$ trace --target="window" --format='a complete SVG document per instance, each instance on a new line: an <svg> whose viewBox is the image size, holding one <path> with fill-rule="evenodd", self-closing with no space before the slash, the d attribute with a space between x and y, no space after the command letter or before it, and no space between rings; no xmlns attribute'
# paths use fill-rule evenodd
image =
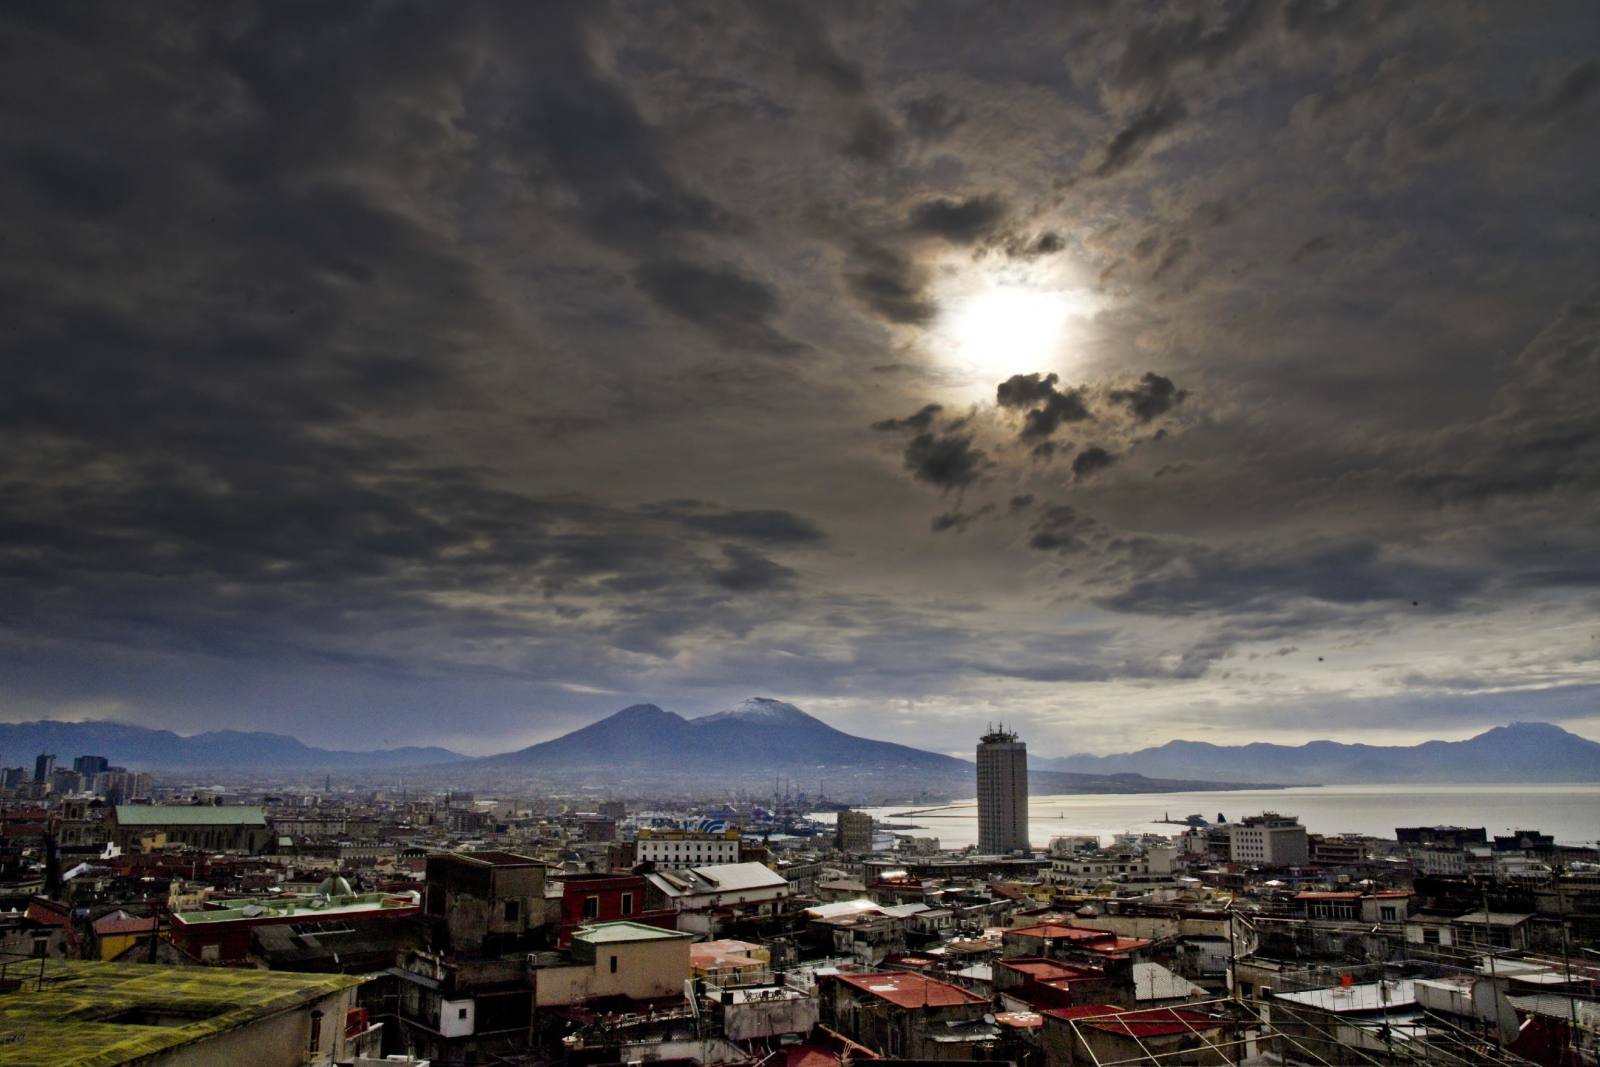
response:
<svg viewBox="0 0 1600 1067"><path fill-rule="evenodd" d="M504 919L507 922L517 922L520 916L520 902L516 900L506 900L503 905Z"/></svg>
<svg viewBox="0 0 1600 1067"><path fill-rule="evenodd" d="M220 945L214 944L210 944L201 946L201 959L205 961L215 961L220 959Z"/></svg>
<svg viewBox="0 0 1600 1067"><path fill-rule="evenodd" d="M618 957L614 955L609 958L609 969L612 974L617 973L618 969Z"/></svg>
<svg viewBox="0 0 1600 1067"><path fill-rule="evenodd" d="M599 913L599 906L600 898L595 895L585 897L583 908L583 917L586 919L593 919L598 917Z"/></svg>
<svg viewBox="0 0 1600 1067"><path fill-rule="evenodd" d="M1423 942L1429 944L1440 944L1440 930L1434 926L1425 926L1423 929Z"/></svg>
<svg viewBox="0 0 1600 1067"><path fill-rule="evenodd" d="M465 1020L468 1016L468 1008L464 1007L458 1008L458 1020Z"/></svg>
<svg viewBox="0 0 1600 1067"><path fill-rule="evenodd" d="M1380 906L1380 920L1390 922L1397 921L1397 906Z"/></svg>
<svg viewBox="0 0 1600 1067"><path fill-rule="evenodd" d="M620 914L625 916L633 914L633 893L624 893L621 895L620 910Z"/></svg>

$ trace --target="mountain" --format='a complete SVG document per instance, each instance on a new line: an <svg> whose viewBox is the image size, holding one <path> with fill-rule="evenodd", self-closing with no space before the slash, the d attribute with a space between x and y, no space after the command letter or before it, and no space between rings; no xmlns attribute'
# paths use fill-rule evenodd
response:
<svg viewBox="0 0 1600 1067"><path fill-rule="evenodd" d="M768 769L794 774L828 768L844 773L855 771L906 771L949 774L971 773L971 763L948 756L896 744L861 738L839 731L791 704L767 698L751 698L729 710L690 720L651 704L636 705L567 735L517 751L479 759L477 767L560 773L627 768L655 771L738 771L743 776L763 776Z"/></svg>
<svg viewBox="0 0 1600 1067"><path fill-rule="evenodd" d="M216 731L189 736L109 721L62 722L46 721L0 724L0 763L31 768L38 753L56 754L58 767L68 768L78 755L104 755L112 764L137 769L219 769L346 770L415 766L465 760L463 755L438 747L408 747L371 751L326 750L310 747L293 737L265 732Z"/></svg>
<svg viewBox="0 0 1600 1067"><path fill-rule="evenodd" d="M1279 782L1333 784L1419 782L1600 782L1600 744L1546 723L1513 723L1458 742L1432 741L1413 746L1377 746L1316 741L1295 747L1258 743L1241 746L1220 746L1202 742L1172 741L1163 746L1107 756L1077 755L1052 759L1030 759L1030 768L1100 774L1127 772L1174 777L1251 779L1268 778Z"/></svg>
<svg viewBox="0 0 1600 1067"><path fill-rule="evenodd" d="M834 728L789 703L767 698L749 698L729 710L689 720L651 704L635 705L564 736L517 751L474 760L473 770L513 772L546 779L606 778L677 786L744 783L770 785L775 777L795 778L803 790L820 778L823 789L888 789L896 786L926 790L947 790L970 796L975 777L974 763L934 752L854 736ZM1253 788L1249 783L1166 782L1132 774L1115 775L1042 772L1032 777L1031 790L1034 794L1168 792L1196 789Z"/></svg>

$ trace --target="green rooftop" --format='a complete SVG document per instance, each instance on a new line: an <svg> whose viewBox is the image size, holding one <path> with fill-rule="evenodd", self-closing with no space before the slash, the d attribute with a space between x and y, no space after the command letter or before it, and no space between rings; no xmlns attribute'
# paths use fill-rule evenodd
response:
<svg viewBox="0 0 1600 1067"><path fill-rule="evenodd" d="M121 827L178 825L189 826L266 826L264 810L259 805L116 805L115 810L116 821Z"/></svg>
<svg viewBox="0 0 1600 1067"><path fill-rule="evenodd" d="M35 992L31 980L21 990L0 996L0 1067L112 1067L148 1058L360 984L361 978L341 975L314 975L225 968L193 968L81 961L49 961L41 991Z"/></svg>

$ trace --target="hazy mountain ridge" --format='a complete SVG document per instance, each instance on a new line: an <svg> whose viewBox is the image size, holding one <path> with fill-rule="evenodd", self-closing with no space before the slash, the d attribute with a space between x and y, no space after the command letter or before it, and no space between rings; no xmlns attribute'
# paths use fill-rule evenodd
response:
<svg viewBox="0 0 1600 1067"><path fill-rule="evenodd" d="M832 779L837 787L865 778L897 781L933 790L971 791L976 769L971 761L893 743L866 739L843 732L787 703L767 698L750 698L729 710L689 720L651 704L634 705L602 720L546 742L474 761L474 769L520 772L556 780L611 770L656 783L681 783L690 776L707 782L756 781L779 775L796 777L802 790L818 779ZM1162 781L1135 774L1115 775L1042 771L1031 775L1034 794L1168 792L1200 789L1253 788L1249 782Z"/></svg>
<svg viewBox="0 0 1600 1067"><path fill-rule="evenodd" d="M36 756L44 752L57 756L57 766L70 769L73 760L80 755L104 755L111 763L136 770L227 769L342 770L418 766L466 760L464 755L439 747L407 747L362 752L313 748L290 736L264 732L214 731L190 736L110 721L70 722L45 720L19 723L0 723L0 764L27 767L31 772Z"/></svg>
<svg viewBox="0 0 1600 1067"><path fill-rule="evenodd" d="M1130 772L1167 777L1250 779L1268 777L1276 781L1303 784L1336 784L1426 782L1600 782L1600 744L1546 723L1512 723L1459 742L1429 741L1413 746L1378 746L1321 741L1295 746L1255 743L1238 747L1180 740L1134 752L1103 756L1079 755L1049 759L1031 757L1030 768L1100 774Z"/></svg>
<svg viewBox="0 0 1600 1067"><path fill-rule="evenodd" d="M751 698L730 710L690 720L651 704L633 705L607 718L547 742L475 761L479 767L515 768L533 771L568 772L606 767L661 767L667 759L685 768L741 768L749 770L822 766L840 769L909 769L948 773L970 771L971 765L954 757L891 743L857 737L836 729L789 704L767 698Z"/></svg>

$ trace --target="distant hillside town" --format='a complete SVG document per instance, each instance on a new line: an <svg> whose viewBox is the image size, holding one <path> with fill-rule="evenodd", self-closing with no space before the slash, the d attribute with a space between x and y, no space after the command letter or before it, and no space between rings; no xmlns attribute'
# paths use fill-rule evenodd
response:
<svg viewBox="0 0 1600 1067"><path fill-rule="evenodd" d="M107 756L39 754L22 773L7 772L0 810L0 1063L432 1064L605 1065L653 1061L714 1066L859 1067L859 1061L1067 1067L1114 1064L1589 1064L1600 1014L1600 850L1532 829L1492 834L1486 827L1402 826L1386 837L1316 833L1264 793L1256 812L1168 819L1173 833L1036 836L1029 805L1039 778L1020 732L997 723L979 733L970 767L979 843L955 849L919 828L779 777L762 792L715 782L654 792L587 783L605 737L624 766L651 725L692 738L755 737L765 728L798 745L817 721L778 701L754 701L700 726L646 705L495 764L522 772L521 787L487 792L285 774L267 784L255 770L213 783L115 766ZM835 753L838 759L918 760L887 747ZM567 786L542 787L565 759L576 774ZM910 799L937 806L949 798L926 790ZM676 759L684 747L639 755Z"/></svg>

